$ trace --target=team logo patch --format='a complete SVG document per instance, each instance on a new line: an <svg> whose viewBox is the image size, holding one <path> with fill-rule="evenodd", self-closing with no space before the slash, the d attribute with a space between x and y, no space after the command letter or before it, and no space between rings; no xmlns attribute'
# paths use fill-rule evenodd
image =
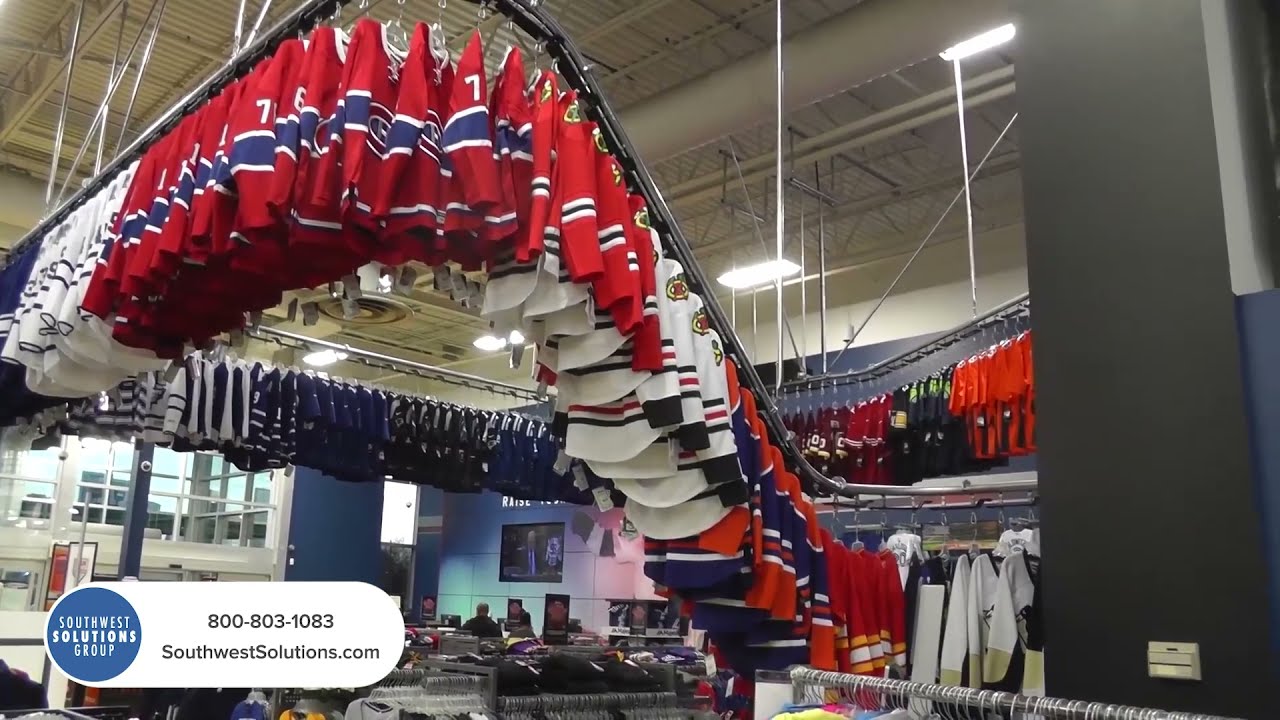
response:
<svg viewBox="0 0 1280 720"><path fill-rule="evenodd" d="M678 301L687 300L689 296L689 289L685 278L683 274L678 274L673 276L667 281L666 288L666 294L668 298L674 301Z"/></svg>
<svg viewBox="0 0 1280 720"><path fill-rule="evenodd" d="M713 338L711 343L715 364L718 366L722 365L724 357L724 353L719 341Z"/></svg>
<svg viewBox="0 0 1280 720"><path fill-rule="evenodd" d="M576 124L582 122L582 117L578 102L576 100L569 104L563 117L564 122Z"/></svg>
<svg viewBox="0 0 1280 720"><path fill-rule="evenodd" d="M601 131L597 127L593 132L593 139L596 147L599 152L607 154L609 150L605 142Z"/></svg>
<svg viewBox="0 0 1280 720"><path fill-rule="evenodd" d="M550 79L547 79L543 84L540 95L540 102L547 102L552 96L553 91L552 87L552 83Z"/></svg>
<svg viewBox="0 0 1280 720"><path fill-rule="evenodd" d="M710 329L708 317L705 310L700 309L693 314L692 319L692 328L694 332L700 335L704 335L708 333Z"/></svg>
<svg viewBox="0 0 1280 720"><path fill-rule="evenodd" d="M623 174L619 166L615 162L611 166L615 186L621 186L623 182Z"/></svg>

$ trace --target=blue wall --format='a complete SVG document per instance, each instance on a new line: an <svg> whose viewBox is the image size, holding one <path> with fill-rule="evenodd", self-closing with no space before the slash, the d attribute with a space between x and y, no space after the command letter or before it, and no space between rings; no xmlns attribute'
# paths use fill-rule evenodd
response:
<svg viewBox="0 0 1280 720"><path fill-rule="evenodd" d="M284 573L285 580L314 581L362 581L378 585L382 562L380 540L383 505L383 482L357 483L339 481L311 468L297 467L295 471L288 542L292 547Z"/></svg>
<svg viewBox="0 0 1280 720"><path fill-rule="evenodd" d="M461 615L465 619L473 615L475 603L488 602L494 615L504 616L507 598L522 598L537 630L541 625L545 593L568 594L571 599L571 616L582 620L585 628L598 629L607 626L607 599L653 598L652 583L643 578L642 540L628 543L616 535L622 519L620 510L601 512L593 507L538 503L505 507L502 496L491 492L478 495L445 494L444 528L441 537L441 551L439 612ZM508 583L498 581L502 525L561 521L566 525L563 581L559 583ZM600 557L599 538L607 532L613 537L614 555ZM592 527L590 542L574 533L576 515L579 527Z"/></svg>
<svg viewBox="0 0 1280 720"><path fill-rule="evenodd" d="M1280 289L1240 296L1237 300L1237 311L1241 341L1242 376L1249 422L1256 504L1261 520L1267 571L1263 576L1267 578L1272 617L1271 627L1273 652L1280 655L1280 442L1280 354ZM1211 500L1212 489L1205 489L1205 500Z"/></svg>
<svg viewBox="0 0 1280 720"><path fill-rule="evenodd" d="M435 596L439 594L439 585L441 546L445 493L436 487L422 486L419 493L417 537L413 581L413 600L410 619L420 620L421 600L423 596Z"/></svg>

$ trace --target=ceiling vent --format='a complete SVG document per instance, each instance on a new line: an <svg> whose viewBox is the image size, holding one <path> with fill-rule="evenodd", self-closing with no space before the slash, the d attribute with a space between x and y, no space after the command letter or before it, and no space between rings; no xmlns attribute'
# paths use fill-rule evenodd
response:
<svg viewBox="0 0 1280 720"><path fill-rule="evenodd" d="M386 269L380 263L370 263L359 268L355 274L347 277L341 285L341 293L337 296L330 296L318 301L320 312L325 315L347 325L368 326L389 325L409 319L414 312L411 306L403 299L392 294L394 284Z"/></svg>

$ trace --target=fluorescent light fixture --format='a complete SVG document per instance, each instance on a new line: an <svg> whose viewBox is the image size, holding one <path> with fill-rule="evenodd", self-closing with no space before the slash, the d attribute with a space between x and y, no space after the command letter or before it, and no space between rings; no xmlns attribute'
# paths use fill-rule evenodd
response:
<svg viewBox="0 0 1280 720"><path fill-rule="evenodd" d="M483 351L492 352L501 350L507 346L507 340L493 335L484 335L473 341L473 345L478 349Z"/></svg>
<svg viewBox="0 0 1280 720"><path fill-rule="evenodd" d="M348 357L347 353L330 349L323 350L310 353L303 357L303 362L308 365L316 367L324 367L346 359Z"/></svg>
<svg viewBox="0 0 1280 720"><path fill-rule="evenodd" d="M1010 41L1016 35L1016 28L1011 22L961 42L943 51L940 55L941 59L948 61L960 60Z"/></svg>
<svg viewBox="0 0 1280 720"><path fill-rule="evenodd" d="M732 289L744 289L762 285L797 274L801 268L796 264L788 260L772 260L757 264L732 270L719 276L718 282Z"/></svg>
<svg viewBox="0 0 1280 720"><path fill-rule="evenodd" d="M507 340L512 345L522 345L525 341L525 336L518 330L512 330L509 334Z"/></svg>

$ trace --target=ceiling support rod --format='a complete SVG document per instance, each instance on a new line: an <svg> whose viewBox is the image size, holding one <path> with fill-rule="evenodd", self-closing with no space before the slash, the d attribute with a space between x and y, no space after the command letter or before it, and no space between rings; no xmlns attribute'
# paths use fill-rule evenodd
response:
<svg viewBox="0 0 1280 720"><path fill-rule="evenodd" d="M852 328L850 336L831 364L836 365L868 324L896 287L909 268L927 245L961 197L965 196L969 183L981 170L1010 129L1018 117L1015 113L988 150L980 162L976 165L971 173L964 173L964 187L958 191L893 280L858 327Z"/></svg>
<svg viewBox="0 0 1280 720"><path fill-rule="evenodd" d="M45 208L47 212L53 204L53 191L58 169L65 132L67 110L70 98L70 91L79 49L78 45L81 27L82 27L86 0L79 0L70 43L70 56L65 73L64 87L55 134L54 144L51 156L49 177L46 184L45 201Z"/></svg>
<svg viewBox="0 0 1280 720"><path fill-rule="evenodd" d="M110 102L122 81L127 67L136 52L138 44L146 30L146 25L159 8L159 14L152 28L138 72L139 79L145 70L163 18L167 0L153 0L151 9L139 29L127 54L125 62L119 73L112 77L105 96L96 113L91 124L91 128L101 123L104 135ZM83 141L58 192L56 201L60 203L67 189L79 168L90 143L92 131Z"/></svg>

